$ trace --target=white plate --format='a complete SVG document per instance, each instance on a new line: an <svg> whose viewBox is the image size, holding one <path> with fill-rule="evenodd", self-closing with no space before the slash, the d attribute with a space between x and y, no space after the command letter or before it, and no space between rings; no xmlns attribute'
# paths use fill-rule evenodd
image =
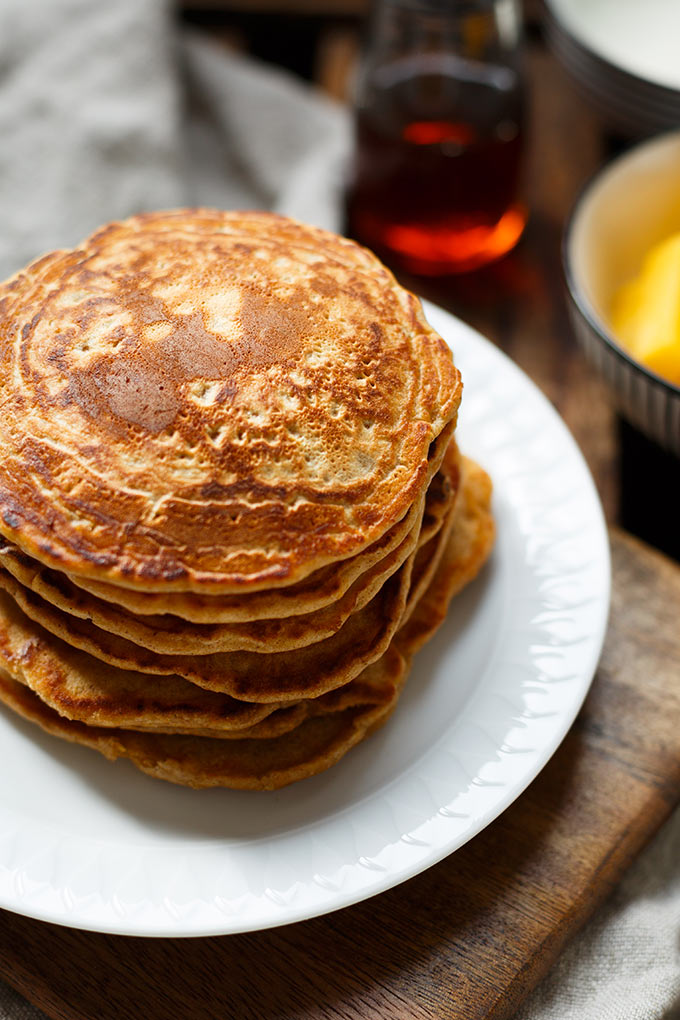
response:
<svg viewBox="0 0 680 1020"><path fill-rule="evenodd" d="M585 463L561 420L532 383L491 344L441 310L429 306L428 317L451 344L466 382L458 434L463 451L482 462L494 479L498 539L492 558L480 577L454 603L446 624L417 659L399 707L388 724L325 774L270 794L213 790L196 792L149 779L125 762L111 764L93 752L52 738L4 710L0 715L3 781L0 793L0 906L45 920L114 933L173 936L229 933L280 925L344 907L404 881L460 847L506 808L537 774L564 737L589 687L603 641L609 598L608 543L600 505Z"/></svg>
<svg viewBox="0 0 680 1020"><path fill-rule="evenodd" d="M663 89L680 90L680 63L678 59L677 41L680 33L680 6L676 0L646 0L642 2L614 0L547 0L548 9L577 41L616 67L640 78L642 83L653 83Z"/></svg>

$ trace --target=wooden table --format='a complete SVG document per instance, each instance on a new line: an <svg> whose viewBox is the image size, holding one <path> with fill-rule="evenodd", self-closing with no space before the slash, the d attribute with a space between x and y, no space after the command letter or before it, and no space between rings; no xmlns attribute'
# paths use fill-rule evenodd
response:
<svg viewBox="0 0 680 1020"><path fill-rule="evenodd" d="M456 854L419 877L375 899L330 916L268 932L206 940L136 940L69 931L6 914L0 927L0 974L51 1015L66 1020L146 1020L238 1018L302 1020L377 1018L496 1020L510 1016L680 799L680 737L678 733L680 641L676 624L680 576L674 565L617 531L612 532L615 577L612 623L603 660L583 713L545 771L503 816ZM573 432L591 467L610 523L620 519L618 430L610 399L578 353L567 321L560 268L560 237L564 219L581 184L602 162L606 144L599 123L537 40L529 48L531 139L528 164L529 227L519 249L497 266L477 275L428 286L426 294L456 313L503 347L552 399Z"/></svg>

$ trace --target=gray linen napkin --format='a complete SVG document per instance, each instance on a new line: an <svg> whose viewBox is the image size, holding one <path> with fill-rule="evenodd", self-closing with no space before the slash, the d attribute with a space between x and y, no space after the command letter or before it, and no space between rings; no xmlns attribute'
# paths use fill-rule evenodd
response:
<svg viewBox="0 0 680 1020"><path fill-rule="evenodd" d="M75 244L103 222L144 210L203 204L235 208L268 207L331 228L339 226L336 219L343 162L349 139L347 112L287 74L230 54L198 34L178 31L166 0L0 0L0 215L0 279L47 249Z"/></svg>
<svg viewBox="0 0 680 1020"><path fill-rule="evenodd" d="M515 1020L680 1020L680 812L676 812L650 846L632 866L606 904L570 945L547 976L517 1013Z"/></svg>
<svg viewBox="0 0 680 1020"><path fill-rule="evenodd" d="M347 113L285 74L227 54L200 36L178 30L165 0L0 0L0 279L39 254L54 247L74 244L103 222L146 209L203 204L224 207L268 207L332 229L337 227L343 163L349 147ZM680 1018L680 818L678 814L631 870L609 903L575 941L518 1014L517 1020L652 1020ZM0 983L0 1020L38 1020L44 1015Z"/></svg>

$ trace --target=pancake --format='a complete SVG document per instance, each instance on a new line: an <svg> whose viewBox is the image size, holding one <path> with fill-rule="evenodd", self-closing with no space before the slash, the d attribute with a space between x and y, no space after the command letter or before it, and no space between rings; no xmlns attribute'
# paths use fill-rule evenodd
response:
<svg viewBox="0 0 680 1020"><path fill-rule="evenodd" d="M385 703L351 708L307 719L290 732L271 739L216 740L206 736L182 736L135 732L119 728L103 729L66 719L42 702L35 693L17 681L4 669L0 670L0 700L47 731L62 738L94 748L110 759L127 758L145 773L194 788L220 786L242 789L274 789L317 773L336 763L349 750L386 721L395 706L414 651L440 626L452 595L477 573L489 553L493 537L493 525L489 509L490 483L482 470L468 462L465 502L459 501L455 516L463 525L453 529L431 583L414 607L408 623L400 629L388 651L373 666L377 684L392 692Z"/></svg>
<svg viewBox="0 0 680 1020"><path fill-rule="evenodd" d="M322 640L337 632L351 614L362 609L379 591L388 578L399 569L414 550L420 530L418 526L395 551L358 579L341 600L311 614L248 624L192 624L170 614L138 618L126 610L87 594L70 582L66 575L50 570L23 556L17 549L0 546L0 563L18 581L60 611L91 622L99 628L133 642L148 650L170 654L200 654L244 650L262 653L291 650Z"/></svg>
<svg viewBox="0 0 680 1020"><path fill-rule="evenodd" d="M356 679L337 691L314 700L286 706L253 704L206 691L177 677L158 677L130 672L106 665L49 634L26 617L7 594L0 593L0 667L37 694L44 703L66 718L97 727L114 727L163 733L196 734L218 738L270 738L289 731L310 715L323 715L353 707L388 703L393 694L382 668L370 666Z"/></svg>
<svg viewBox="0 0 680 1020"><path fill-rule="evenodd" d="M361 576L342 598L324 609L308 615L246 624L196 625L170 615L140 618L119 607L85 593L60 572L52 571L24 555L14 546L0 543L0 563L24 586L61 611L90 621L99 628L120 636L150 650L170 654L189 653L204 654L223 651L246 650L265 653L295 649L325 639L338 631L352 613L361 609L376 595L387 579L400 568L413 551L420 538L424 541L439 528L455 493L453 482L458 473L457 450L453 449L429 489L426 528L421 534L422 500L413 529L401 545Z"/></svg>
<svg viewBox="0 0 680 1020"><path fill-rule="evenodd" d="M490 555L495 536L495 527L490 508L492 484L488 475L476 462L463 457L460 497L456 500L451 529L444 529L447 537L440 547L442 552L429 559L426 545L419 551L414 564L411 590L401 625L396 638L396 644L405 655L412 655L427 641L433 632L445 619L451 599L475 577ZM433 559L438 566L433 580L431 566Z"/></svg>
<svg viewBox="0 0 680 1020"><path fill-rule="evenodd" d="M270 738L291 730L309 716L323 714L361 705L385 704L394 693L382 683L380 670L371 665L354 680L333 692L286 707L239 702L226 696L205 691L177 677L160 677L123 670L107 665L51 635L26 617L8 595L0 594L0 665L17 680L33 689L45 703L65 717L95 726L118 726L129 729L230 738ZM428 560L420 565L417 579L412 581L406 611L419 596L434 572L448 539L450 525L447 520L436 537L431 537L418 555L420 561L426 552ZM466 551L460 540L456 544L459 556L464 559Z"/></svg>
<svg viewBox="0 0 680 1020"><path fill-rule="evenodd" d="M69 578L77 586L106 601L119 605L138 616L169 614L194 623L220 623L249 622L307 614L326 607L341 598L360 576L393 551L403 541L414 525L418 509L417 500L405 516L374 544L354 557L322 568L298 583L269 591L217 596L177 592L165 593L136 591L86 578ZM427 503L442 499L440 489L444 479L439 470L446 450L448 462L447 474L451 480L457 453L451 422L439 436L430 453L430 473L434 475L428 487Z"/></svg>
<svg viewBox="0 0 680 1020"><path fill-rule="evenodd" d="M266 213L182 210L141 215L103 228L76 249L48 254L0 287L0 532L29 556L65 573L142 591L238 594L292 585L326 565L355 556L372 545L402 518L427 487L429 448L456 416L462 388L448 348L425 321L420 305L367 250L337 236Z"/></svg>
<svg viewBox="0 0 680 1020"><path fill-rule="evenodd" d="M106 731L65 719L44 704L32 691L13 680L6 672L0 670L0 700L25 718L37 723L49 733L95 749L111 760L126 757L140 770L154 777L194 788L219 787L254 790L273 790L323 771L334 764L372 729L387 718L389 707L358 708L310 719L290 733L270 740L214 740L208 737L148 734L114 729Z"/></svg>
<svg viewBox="0 0 680 1020"><path fill-rule="evenodd" d="M285 652L261 653L241 651L200 655L169 655L152 652L125 639L97 627L89 621L63 613L22 585L6 571L0 569L0 587L13 598L28 617L71 646L88 652L97 659L124 669L160 675L176 675L209 690L227 694L240 700L263 703L290 701L319 696L350 681L385 651L402 617L409 589L415 551L362 610L351 615L340 630L327 639L300 649Z"/></svg>

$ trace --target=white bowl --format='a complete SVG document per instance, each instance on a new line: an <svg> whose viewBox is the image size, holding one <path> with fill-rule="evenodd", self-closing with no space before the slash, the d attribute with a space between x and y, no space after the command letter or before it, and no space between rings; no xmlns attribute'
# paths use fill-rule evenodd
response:
<svg viewBox="0 0 680 1020"><path fill-rule="evenodd" d="M587 186L575 206L565 232L563 258L573 326L585 353L610 384L621 412L633 425L666 448L680 455L680 388L639 363L617 342L608 322L613 298L621 285L638 274L644 257L653 246L680 229L680 130L640 144L611 163L596 175Z"/></svg>
<svg viewBox="0 0 680 1020"><path fill-rule="evenodd" d="M680 37L680 3L676 0L645 0L645 4L635 0L546 0L548 41L555 54L610 127L634 137L677 127L680 122L680 64L677 42Z"/></svg>

